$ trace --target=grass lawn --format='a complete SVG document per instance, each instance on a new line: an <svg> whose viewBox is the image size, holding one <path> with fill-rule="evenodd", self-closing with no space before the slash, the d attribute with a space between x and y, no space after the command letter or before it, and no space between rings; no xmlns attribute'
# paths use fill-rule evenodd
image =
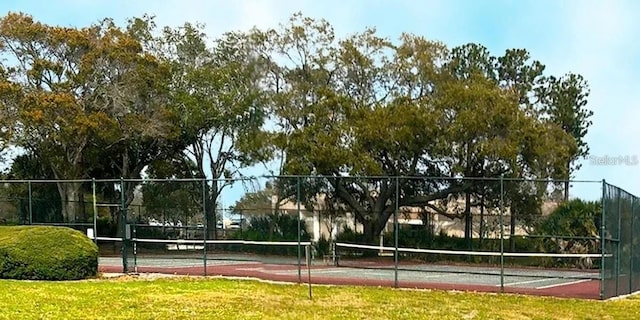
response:
<svg viewBox="0 0 640 320"><path fill-rule="evenodd" d="M308 319L640 319L640 296L608 302L492 294L482 294L436 291L395 290L385 288L313 286L314 300L308 300L308 288L303 285L270 284L256 281L191 278L172 278L145 280L127 278L64 282L48 282L0 280L0 319L297 319L301 320Z"/></svg>

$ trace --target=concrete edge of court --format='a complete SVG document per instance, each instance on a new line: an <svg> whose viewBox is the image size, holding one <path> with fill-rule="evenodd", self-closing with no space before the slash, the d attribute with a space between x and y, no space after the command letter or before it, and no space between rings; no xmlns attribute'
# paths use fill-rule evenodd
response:
<svg viewBox="0 0 640 320"><path fill-rule="evenodd" d="M640 291L634 291L636 292L629 293L629 294L612 297L601 301L607 302L610 301L614 301L626 299L635 296L640 295Z"/></svg>

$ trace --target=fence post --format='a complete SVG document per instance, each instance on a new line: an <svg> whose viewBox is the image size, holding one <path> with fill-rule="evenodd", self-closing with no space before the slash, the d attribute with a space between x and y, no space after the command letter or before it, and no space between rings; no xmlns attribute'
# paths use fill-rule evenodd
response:
<svg viewBox="0 0 640 320"><path fill-rule="evenodd" d="M504 292L504 175L501 175L500 180L500 284L501 292Z"/></svg>
<svg viewBox="0 0 640 320"><path fill-rule="evenodd" d="M94 242L97 246L97 239L98 235L97 228L97 219L98 213L97 209L96 190L96 182L94 177L92 180L92 194L93 218L94 238Z"/></svg>
<svg viewBox="0 0 640 320"><path fill-rule="evenodd" d="M203 227L204 225L203 248L203 259L204 275L207 276L207 242L208 230L207 226L208 222L207 219L207 215L206 208L207 210L206 201L207 201L206 186L207 180L205 176L202 181L202 207L204 220Z"/></svg>
<svg viewBox="0 0 640 320"><path fill-rule="evenodd" d="M28 219L29 225L33 224L32 211L32 185L30 179L28 182L28 215L29 215ZM24 216L20 215L22 216L21 218Z"/></svg>
<svg viewBox="0 0 640 320"><path fill-rule="evenodd" d="M125 195L125 183L123 177L120 178L121 204L121 217L122 225L121 229L122 235L122 248L121 248L123 268L123 273L128 273L127 260L127 222L125 208L126 204Z"/></svg>
<svg viewBox="0 0 640 320"><path fill-rule="evenodd" d="M394 222L394 287L398 289L398 257L399 227L398 222L399 200L399 177L396 176L395 181L395 199Z"/></svg>
<svg viewBox="0 0 640 320"><path fill-rule="evenodd" d="M633 279L634 275L633 268L633 263L634 255L633 248L634 244L633 239L634 221L635 209L635 198L633 195L632 200L631 214L630 233L629 246L630 250L629 255L630 259L629 264L629 293L633 293Z"/></svg>
<svg viewBox="0 0 640 320"><path fill-rule="evenodd" d="M307 267L308 283L308 288L309 300L313 300L312 286L311 283L311 265L312 261L311 256L311 246L309 245L305 245L305 258Z"/></svg>
<svg viewBox="0 0 640 320"><path fill-rule="evenodd" d="M131 232L132 232L133 245L132 250L133 248L134 269L134 273L136 274L138 273L137 256L137 236L136 225L134 221Z"/></svg>
<svg viewBox="0 0 640 320"><path fill-rule="evenodd" d="M616 296L620 295L619 290L620 274L621 262L620 264L621 243L621 191L622 190L618 189L617 195L617 199L618 207L617 209L618 223L616 249L615 268L616 292Z"/></svg>
<svg viewBox="0 0 640 320"><path fill-rule="evenodd" d="M606 227L605 228L606 220L606 184L606 180L602 179L602 195L601 202L602 210L601 215L600 238L601 256L600 271L601 275L600 292L600 298L605 300L605 290L606 276L605 271L606 263L605 265L606 253L606 248L605 243L606 239L605 235Z"/></svg>
<svg viewBox="0 0 640 320"><path fill-rule="evenodd" d="M302 255L301 248L301 216L300 201L301 195L300 176L297 177L296 192L297 217L297 240L298 268L298 283L302 283L301 276L301 253Z"/></svg>

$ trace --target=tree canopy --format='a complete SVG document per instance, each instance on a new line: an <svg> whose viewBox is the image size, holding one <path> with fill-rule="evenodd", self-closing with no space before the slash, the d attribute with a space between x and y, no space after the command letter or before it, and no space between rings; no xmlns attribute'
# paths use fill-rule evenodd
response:
<svg viewBox="0 0 640 320"><path fill-rule="evenodd" d="M404 34L395 42L381 37L372 29L338 40L328 22L295 15L288 24L270 32L271 54L277 62L272 71L273 112L279 124L277 146L286 157L282 171L287 174L321 176L324 183L305 181L310 187L304 189L308 198L320 192L332 193L351 210L364 226L366 236L371 240L383 229L395 207L395 188L399 189L398 206L434 206L432 201L476 192L471 182L458 179L464 177L560 179L568 175L566 164L575 156L578 143L575 138L554 121L549 112L555 100L546 99L548 92L538 89L547 84L541 75L544 67L540 62L531 61L526 50L507 50L503 56L494 57L480 44L470 44L450 49L444 45L416 35ZM522 193L538 196L546 191L547 185L538 186L538 192L517 189L525 187L513 184L512 201L523 201ZM362 179L363 176L443 177L441 179Z"/></svg>
<svg viewBox="0 0 640 320"><path fill-rule="evenodd" d="M561 77L545 74L545 66L523 49L510 49L497 56L482 45L473 43L453 47L407 32L394 39L382 37L372 28L339 38L329 22L296 14L278 28L229 32L210 40L201 24L187 23L177 28L157 28L152 16L132 18L124 28L107 19L81 29L46 25L23 13L11 13L0 19L0 52L5 58L0 65L0 149L8 145L19 147L37 159L51 178L62 179L124 177L138 179L146 168L157 178L184 177L216 179L205 186L205 205L213 233L218 196L230 179L241 177L243 168L277 159L281 162L278 174L308 176L296 179L278 179L272 183L279 199L291 199L300 190L304 205L312 204L317 194L325 194L335 205L353 213L370 241L381 232L397 206L425 207L444 212L437 203L465 196L467 209L461 217L470 218L469 207L477 204L471 198L491 198L498 192L496 183L476 183L461 178L566 179L576 167L576 160L589 152L585 137L592 113L585 108L589 85L577 73ZM507 204L523 215L554 186L548 183L507 184ZM58 184L62 201L79 198L80 184ZM74 216L74 206L63 207L65 216ZM132 198L134 186L128 186L128 198Z"/></svg>
<svg viewBox="0 0 640 320"><path fill-rule="evenodd" d="M85 28L74 28L45 25L24 14L10 13L0 20L0 52L5 58L2 69L6 75L2 80L3 114L10 114L12 122L4 126L12 133L9 142L40 158L53 179L74 179L87 178L94 169L114 166L117 176L132 178L139 174L149 162L149 149L176 133L166 98L168 71L163 62L156 57L145 53L141 45L129 31L118 27L109 18ZM67 218L75 216L81 186L76 183L59 183L58 188L65 205L64 214ZM151 152L155 158L159 154Z"/></svg>

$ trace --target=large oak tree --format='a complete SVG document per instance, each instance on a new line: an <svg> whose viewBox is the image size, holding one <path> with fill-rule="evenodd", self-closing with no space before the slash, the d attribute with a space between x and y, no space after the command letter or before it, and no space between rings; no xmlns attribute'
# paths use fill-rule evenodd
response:
<svg viewBox="0 0 640 320"><path fill-rule="evenodd" d="M363 225L366 237L371 242L382 231L397 206L429 207L446 214L434 201L474 192L474 184L458 178L473 177L554 178L561 174L575 144L572 138L552 123L541 121L534 109L523 103L535 74L508 52L498 66L481 47L468 46L449 50L442 44L406 33L396 42L377 36L375 30L369 30L338 40L327 22L295 15L288 24L270 32L273 58L277 65L272 70L273 109L280 127L277 145L285 153L283 173L321 177L289 181L289 187L283 186L283 191L293 194L291 185L299 183L307 198L321 192L330 192L350 209ZM413 179L387 178L365 179L358 176L409 176ZM443 177L443 179L423 179L419 177Z"/></svg>
<svg viewBox="0 0 640 320"><path fill-rule="evenodd" d="M171 119L166 107L163 80L167 78L167 70L157 58L145 53L140 42L129 32L118 27L109 18L85 28L76 28L53 26L34 21L32 17L19 13L10 13L0 20L0 52L3 56L2 69L6 75L2 80L3 112L14 115L10 127L12 135L11 143L38 157L55 180L86 179L95 166L109 166L109 159L117 159L119 176L129 178L136 177L150 160L140 161L132 168L130 160L132 153L145 154L139 149L146 142L152 144L171 134ZM77 218L82 193L81 184L74 182L58 182L58 187L63 206L63 215L66 222Z"/></svg>

